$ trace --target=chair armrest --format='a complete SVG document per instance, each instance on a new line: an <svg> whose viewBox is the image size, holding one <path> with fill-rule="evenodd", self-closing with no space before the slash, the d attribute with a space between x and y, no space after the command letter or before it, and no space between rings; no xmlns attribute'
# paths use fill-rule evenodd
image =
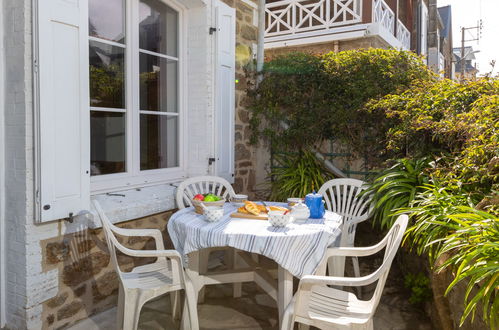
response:
<svg viewBox="0 0 499 330"><path fill-rule="evenodd" d="M348 247L328 248L326 252L326 259L337 256L355 256L360 257L369 256L375 254L380 251L386 246L387 242L388 236L386 236L380 242L372 246L366 247Z"/></svg>
<svg viewBox="0 0 499 330"><path fill-rule="evenodd" d="M368 275L360 277L337 277L327 276L307 275L303 277L300 281L300 286L307 284L318 285L325 285L348 286L350 287L355 286L365 286L375 282L379 278L381 273L378 270Z"/></svg>
<svg viewBox="0 0 499 330"><path fill-rule="evenodd" d="M136 237L151 237L155 240L156 248L159 250L164 250L164 244L162 235L160 230L156 229L135 229L121 228L113 225L111 228L112 231L119 235L124 236L131 237L129 236Z"/></svg>
<svg viewBox="0 0 499 330"><path fill-rule="evenodd" d="M125 247L120 244L116 244L118 245L114 245L118 248L119 251L129 256L136 257L156 257L154 258L165 257L167 258L181 260L181 255L175 250L136 250Z"/></svg>

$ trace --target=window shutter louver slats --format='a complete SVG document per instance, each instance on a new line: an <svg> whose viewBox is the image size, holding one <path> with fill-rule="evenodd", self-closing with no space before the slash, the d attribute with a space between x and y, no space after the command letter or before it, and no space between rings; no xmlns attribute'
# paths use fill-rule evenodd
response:
<svg viewBox="0 0 499 330"><path fill-rule="evenodd" d="M36 79L37 131L37 200L38 206L37 219L42 222L66 218L71 214L76 215L90 208L90 175L89 171L90 157L89 145L90 139L89 115L88 48L88 0L45 0L36 2L37 18L36 32L37 42Z"/></svg>
<svg viewBox="0 0 499 330"><path fill-rule="evenodd" d="M216 174L234 184L234 163L235 143L234 139L235 103L235 33L235 10L218 0L216 11L217 27L216 38L217 36L216 87L216 145L215 147L217 158L215 162Z"/></svg>

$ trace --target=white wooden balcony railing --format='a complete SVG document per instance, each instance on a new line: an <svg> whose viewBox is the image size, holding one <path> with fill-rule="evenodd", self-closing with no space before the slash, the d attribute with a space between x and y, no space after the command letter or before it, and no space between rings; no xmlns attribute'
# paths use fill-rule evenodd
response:
<svg viewBox="0 0 499 330"><path fill-rule="evenodd" d="M265 11L266 28L265 33L266 42L277 43L281 41L302 39L323 35L333 34L348 31L348 29L357 30L371 23L377 23L398 40L404 49L410 49L410 32L396 16L394 12L384 0L282 0L267 3ZM372 9L371 19L363 17L363 1L369 1Z"/></svg>
<svg viewBox="0 0 499 330"><path fill-rule="evenodd" d="M266 4L266 29L265 33L266 37L293 34L315 30L322 30L334 27L361 22L362 18L361 13L361 8L362 0L319 0L315 1L307 0L283 0Z"/></svg>
<svg viewBox="0 0 499 330"><path fill-rule="evenodd" d="M395 35L395 14L384 0L374 0L373 13L373 22L378 22L393 35Z"/></svg>
<svg viewBox="0 0 499 330"><path fill-rule="evenodd" d="M410 49L411 43L411 34L410 32L400 20L397 20L397 32L396 36L398 40L403 44L404 49Z"/></svg>

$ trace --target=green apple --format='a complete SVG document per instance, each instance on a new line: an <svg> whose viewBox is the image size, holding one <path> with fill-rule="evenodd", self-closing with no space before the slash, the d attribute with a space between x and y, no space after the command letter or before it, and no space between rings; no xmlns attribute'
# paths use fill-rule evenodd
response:
<svg viewBox="0 0 499 330"><path fill-rule="evenodd" d="M210 194L206 196L205 195L204 201L207 202L212 202L217 201L216 196Z"/></svg>

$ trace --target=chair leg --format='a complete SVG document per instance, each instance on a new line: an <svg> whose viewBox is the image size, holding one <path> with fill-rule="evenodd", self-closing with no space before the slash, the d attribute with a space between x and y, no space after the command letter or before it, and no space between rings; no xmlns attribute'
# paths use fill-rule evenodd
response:
<svg viewBox="0 0 499 330"><path fill-rule="evenodd" d="M352 257L352 263L355 277L360 277L360 271L358 257ZM362 288L360 287L356 287L357 294L359 298L361 297L362 293Z"/></svg>
<svg viewBox="0 0 499 330"><path fill-rule="evenodd" d="M281 330L293 330L294 322L293 312L293 308L289 308L291 307L289 305L288 307L285 311L283 316L281 326Z"/></svg>
<svg viewBox="0 0 499 330"><path fill-rule="evenodd" d="M172 317L174 321L176 321L180 319L181 310L180 309L180 292L178 291L172 291L174 292L170 292L170 296L172 311Z"/></svg>
<svg viewBox="0 0 499 330"><path fill-rule="evenodd" d="M119 286L118 301L117 310L117 314L116 325L118 330L124 329L123 328L124 306L125 294L122 286L120 282Z"/></svg>
<svg viewBox="0 0 499 330"><path fill-rule="evenodd" d="M135 330L137 329L140 316L141 306L142 308L143 303L137 295L133 295L131 296L125 297L124 303L123 330Z"/></svg>
<svg viewBox="0 0 499 330"><path fill-rule="evenodd" d="M195 291L193 286L191 282L190 281L186 281L185 286L185 299L186 303L189 317L190 329L193 330L197 330L199 329L199 325L197 309L197 299Z"/></svg>

